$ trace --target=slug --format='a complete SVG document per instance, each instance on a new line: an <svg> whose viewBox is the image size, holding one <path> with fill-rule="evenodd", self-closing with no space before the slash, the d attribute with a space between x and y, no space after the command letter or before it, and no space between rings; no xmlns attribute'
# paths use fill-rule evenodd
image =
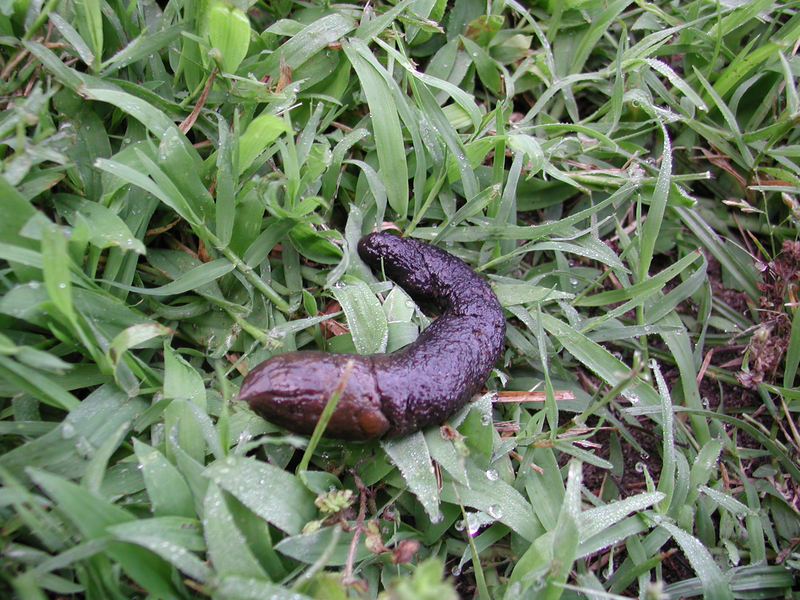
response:
<svg viewBox="0 0 800 600"><path fill-rule="evenodd" d="M279 354L253 368L246 376L240 390L240 399L245 400L254 412L271 422L294 432L308 435L313 431L328 400L338 385L342 393L325 432L326 437L348 440L363 440L402 436L432 425L440 424L469 400L484 383L502 350L505 333L505 318L498 299L489 285L464 262L445 251L424 242L387 233L372 233L359 240L358 254L374 271L383 272L417 301L432 301L442 313L411 344L393 353L365 355L301 351Z"/></svg>

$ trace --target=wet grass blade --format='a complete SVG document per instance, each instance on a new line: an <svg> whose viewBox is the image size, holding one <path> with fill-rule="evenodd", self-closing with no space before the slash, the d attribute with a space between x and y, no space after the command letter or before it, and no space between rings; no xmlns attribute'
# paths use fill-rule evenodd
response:
<svg viewBox="0 0 800 600"><path fill-rule="evenodd" d="M368 51L366 46L355 41L344 42L342 47L359 78L372 116L371 121L381 175L386 184L388 204L402 217L406 216L408 205L408 177L403 140L397 108L391 91L384 78L373 63L364 56Z"/></svg>

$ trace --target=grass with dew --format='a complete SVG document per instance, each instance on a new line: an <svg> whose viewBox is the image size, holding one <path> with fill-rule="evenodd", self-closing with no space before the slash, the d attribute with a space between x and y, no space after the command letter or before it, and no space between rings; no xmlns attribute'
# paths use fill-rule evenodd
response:
<svg viewBox="0 0 800 600"><path fill-rule="evenodd" d="M408 0L356 3L232 0L78 0L45 2L0 2L0 582L0 596L25 600L49 598L382 599L731 598L793 597L800 560L800 432L798 281L800 277L800 104L796 84L800 7L794 2L577 0L522 3L515 0ZM507 314L507 346L482 395L451 418L448 437L435 428L386 442L348 443L290 435L256 417L236 397L247 369L275 354L301 348L365 353L407 345L431 319L399 289L368 272L354 250L360 236L385 223L447 249L487 276Z"/></svg>

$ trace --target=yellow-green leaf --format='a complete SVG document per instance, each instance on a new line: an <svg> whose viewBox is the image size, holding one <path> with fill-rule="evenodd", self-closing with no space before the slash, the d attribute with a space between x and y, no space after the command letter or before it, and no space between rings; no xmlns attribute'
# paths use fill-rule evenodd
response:
<svg viewBox="0 0 800 600"><path fill-rule="evenodd" d="M239 174L243 173L265 149L282 134L289 131L288 125L281 119L275 116L267 114L262 114L250 123L239 141Z"/></svg>
<svg viewBox="0 0 800 600"><path fill-rule="evenodd" d="M219 51L221 55L222 69L227 72L234 73L247 54L250 40L250 23L246 14L240 9L227 2L219 0L210 4L206 20L207 26L208 39L211 46Z"/></svg>

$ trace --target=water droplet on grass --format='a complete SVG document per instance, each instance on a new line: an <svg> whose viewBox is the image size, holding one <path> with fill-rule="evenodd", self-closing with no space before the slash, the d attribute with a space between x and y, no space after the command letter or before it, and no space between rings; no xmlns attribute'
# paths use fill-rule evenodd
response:
<svg viewBox="0 0 800 600"><path fill-rule="evenodd" d="M494 518L498 519L502 518L503 514L503 510L500 506L496 504L491 504L488 509L488 514Z"/></svg>
<svg viewBox="0 0 800 600"><path fill-rule="evenodd" d="M63 439L70 439L74 437L76 433L74 426L70 422L65 421L61 427L61 434Z"/></svg>

